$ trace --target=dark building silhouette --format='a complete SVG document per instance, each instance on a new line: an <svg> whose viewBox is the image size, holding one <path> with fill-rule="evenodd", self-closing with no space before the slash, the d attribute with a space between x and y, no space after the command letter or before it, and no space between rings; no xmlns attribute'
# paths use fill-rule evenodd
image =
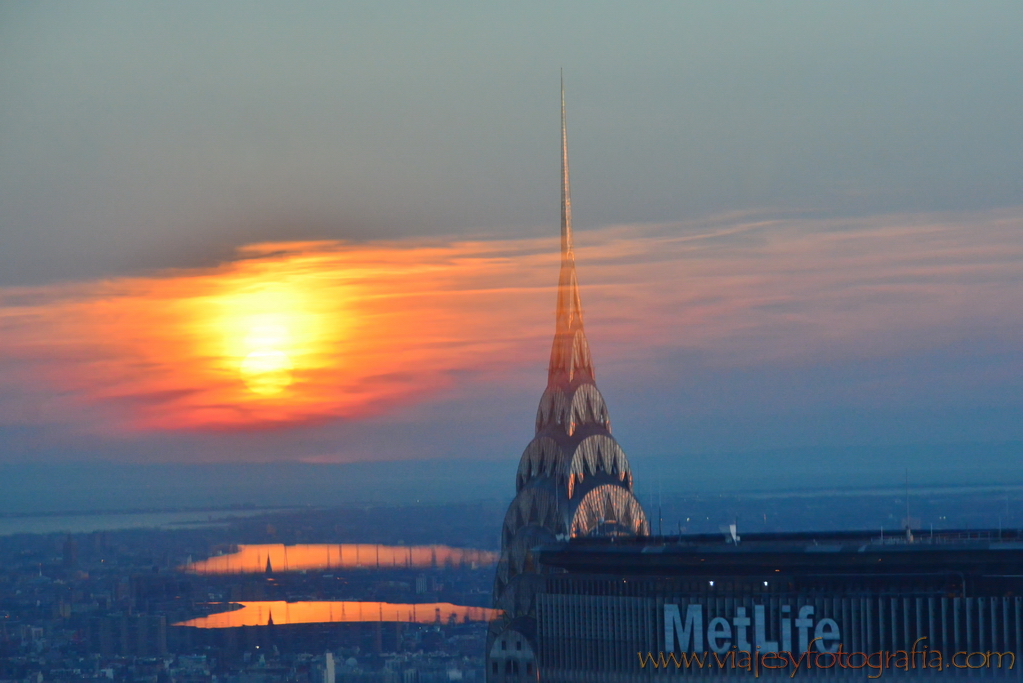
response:
<svg viewBox="0 0 1023 683"><path fill-rule="evenodd" d="M62 546L62 563L65 568L72 569L77 567L79 559L78 554L78 544L74 537L69 533L65 539Z"/></svg>
<svg viewBox="0 0 1023 683"><path fill-rule="evenodd" d="M91 651L99 653L104 656L128 656L155 657L167 654L167 624L165 616L145 614L116 614L89 618L87 626L87 636Z"/></svg>

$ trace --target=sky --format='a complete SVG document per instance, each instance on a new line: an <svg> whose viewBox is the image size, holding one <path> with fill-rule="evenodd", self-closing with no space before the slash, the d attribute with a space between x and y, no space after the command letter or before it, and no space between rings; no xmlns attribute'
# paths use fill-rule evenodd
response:
<svg viewBox="0 0 1023 683"><path fill-rule="evenodd" d="M514 463L530 438L552 336L559 211L559 70L565 76L578 270L598 383L608 402L616 437L632 459L667 456L698 470L698 455L770 449L905 448L906 466L925 467L915 446L1023 442L1023 90L1023 6L1016 3L929 2L519 3L497 6L462 3L0 3L0 463L112 460L116 462L345 462L457 458Z"/></svg>

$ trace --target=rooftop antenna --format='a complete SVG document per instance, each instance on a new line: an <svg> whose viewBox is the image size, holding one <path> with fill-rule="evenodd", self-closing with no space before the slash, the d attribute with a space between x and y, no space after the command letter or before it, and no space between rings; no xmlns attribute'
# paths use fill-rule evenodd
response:
<svg viewBox="0 0 1023 683"><path fill-rule="evenodd" d="M906 536L907 542L912 543L914 539L912 532L912 525L913 521L910 516L909 490L908 467L905 470L905 498L906 514L903 523Z"/></svg>
<svg viewBox="0 0 1023 683"><path fill-rule="evenodd" d="M662 479L660 476L658 479L658 536L663 536L662 525L663 521L662 510L661 493L662 483Z"/></svg>
<svg viewBox="0 0 1023 683"><path fill-rule="evenodd" d="M907 519L906 523L908 529L909 523L910 512L909 495L909 489L908 470L908 466L905 470L905 494L906 516Z"/></svg>

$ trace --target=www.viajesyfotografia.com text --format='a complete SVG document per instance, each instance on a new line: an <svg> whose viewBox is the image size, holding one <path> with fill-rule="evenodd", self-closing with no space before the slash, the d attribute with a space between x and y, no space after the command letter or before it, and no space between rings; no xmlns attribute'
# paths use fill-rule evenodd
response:
<svg viewBox="0 0 1023 683"><path fill-rule="evenodd" d="M711 652L691 653L637 652L641 669L717 669L747 672L755 676L771 671L791 670L791 678L801 671L837 669L868 670L868 678L879 678L885 670L909 670L932 671L956 669L1014 668L1016 657L1014 652L979 651L975 652L957 652L946 658L941 651L926 648L916 649L925 638L917 639L910 651L844 652L840 644L836 652L812 652L809 648L802 653L749 651L735 649L722 653Z"/></svg>

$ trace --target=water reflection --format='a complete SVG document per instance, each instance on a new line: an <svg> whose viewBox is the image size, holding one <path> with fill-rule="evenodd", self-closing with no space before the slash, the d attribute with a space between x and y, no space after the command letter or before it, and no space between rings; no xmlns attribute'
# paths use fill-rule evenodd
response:
<svg viewBox="0 0 1023 683"><path fill-rule="evenodd" d="M234 603L241 605L241 609L195 618L175 625L202 628L228 628L232 627L342 622L405 622L425 624L434 623L462 623L468 621L490 621L499 611L490 608L463 606L446 603L402 604L377 602L334 601L314 602L258 601Z"/></svg>
<svg viewBox="0 0 1023 683"><path fill-rule="evenodd" d="M286 546L282 544L260 544L256 545L239 545L234 553L216 556L184 566L185 571L202 574L225 574L337 569L342 568L420 568L454 566L485 566L497 563L498 553L489 551L453 548L442 545L416 546L391 546L371 544L311 544Z"/></svg>

